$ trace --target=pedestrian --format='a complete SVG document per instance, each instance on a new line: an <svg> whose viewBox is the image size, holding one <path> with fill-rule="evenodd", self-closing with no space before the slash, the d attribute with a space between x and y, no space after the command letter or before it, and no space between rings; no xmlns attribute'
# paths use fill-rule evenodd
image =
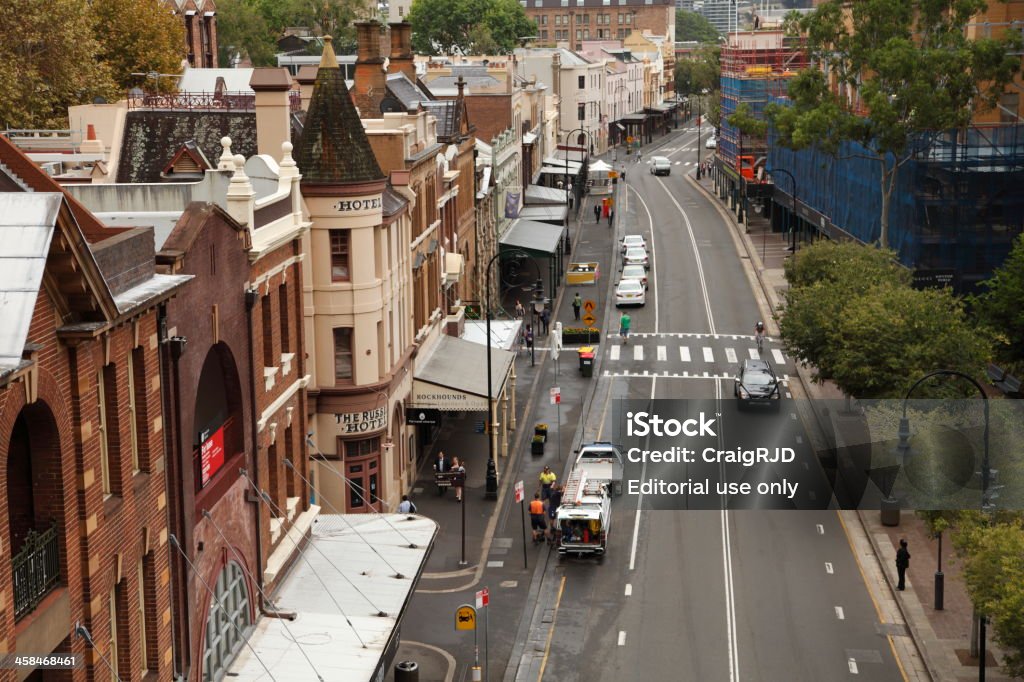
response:
<svg viewBox="0 0 1024 682"><path fill-rule="evenodd" d="M413 514L417 512L416 505L410 501L408 495L403 495L400 503L398 506L398 513L405 514Z"/></svg>
<svg viewBox="0 0 1024 682"><path fill-rule="evenodd" d="M631 325L631 317L624 311L620 318L620 335L623 340L623 344L628 344L628 337Z"/></svg>
<svg viewBox="0 0 1024 682"><path fill-rule="evenodd" d="M525 310L520 300L517 299L514 310L514 319L522 319L525 314Z"/></svg>
<svg viewBox="0 0 1024 682"><path fill-rule="evenodd" d="M601 213L601 206L599 203L595 203L594 207L595 221L596 223L600 221Z"/></svg>
<svg viewBox="0 0 1024 682"><path fill-rule="evenodd" d="M580 295L577 291L572 301L572 306L574 314L574 319L579 322L580 319L580 310L582 306L582 300Z"/></svg>
<svg viewBox="0 0 1024 682"><path fill-rule="evenodd" d="M452 459L452 466L451 470L455 476L453 482L455 488L456 500L461 503L463 500L463 487L466 470L457 456Z"/></svg>
<svg viewBox="0 0 1024 682"><path fill-rule="evenodd" d="M625 183L626 179L626 170L624 165L621 172L622 181Z"/></svg>
<svg viewBox="0 0 1024 682"><path fill-rule="evenodd" d="M908 544L906 539L900 539L899 544L900 546L896 553L896 565L898 576L898 583L896 589L902 592L905 588L905 576L911 556L908 550Z"/></svg>
<svg viewBox="0 0 1024 682"><path fill-rule="evenodd" d="M451 462L445 455L443 451L439 451L434 466L434 470L436 475L436 479L442 479L445 477L440 475L451 473ZM447 488L447 486L438 485L438 495L444 495Z"/></svg>
<svg viewBox="0 0 1024 682"><path fill-rule="evenodd" d="M557 522L557 511L561 504L563 492L563 487L553 483L548 502L548 516L550 528L549 542L554 542L556 538Z"/></svg>
<svg viewBox="0 0 1024 682"><path fill-rule="evenodd" d="M613 224L614 216L614 209L610 209L608 215L608 224L609 228L611 228Z"/></svg>
<svg viewBox="0 0 1024 682"><path fill-rule="evenodd" d="M546 524L544 510L544 505L540 498L540 493L535 493L535 498L529 503L529 510L531 521L532 536L534 544L539 543L546 530Z"/></svg>
<svg viewBox="0 0 1024 682"><path fill-rule="evenodd" d="M534 339L532 327L529 325L527 325L524 337L527 352L531 352L533 347Z"/></svg>
<svg viewBox="0 0 1024 682"><path fill-rule="evenodd" d="M540 318L542 325L542 332L544 336L548 335L549 331L550 320L551 314L549 309L545 307L541 313Z"/></svg>
<svg viewBox="0 0 1024 682"><path fill-rule="evenodd" d="M551 488L557 479L557 475L552 471L549 466L545 466L539 476L539 480L541 484L541 498L545 500L549 499Z"/></svg>

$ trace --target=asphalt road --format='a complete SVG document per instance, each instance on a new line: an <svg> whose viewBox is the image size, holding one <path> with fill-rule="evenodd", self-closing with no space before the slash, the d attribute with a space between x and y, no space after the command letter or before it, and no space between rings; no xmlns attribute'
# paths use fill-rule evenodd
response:
<svg viewBox="0 0 1024 682"><path fill-rule="evenodd" d="M554 681L577 680L901 680L901 675L839 519L833 511L651 511L633 496L615 499L609 553L603 562L571 559L552 564L544 578L561 583L543 679ZM627 346L613 338L601 346L601 382L609 382L611 398L698 398L731 402L734 376L739 360L757 353L751 329L762 314L727 225L713 205L684 179L695 161L695 133L681 131L665 140L662 153L679 162L668 177L652 177L645 166L627 163L628 199L619 203L619 234L644 233L653 247L648 304L632 313L634 335ZM807 460L809 439L787 396L778 417L781 435ZM768 343L764 353L785 379L795 371L776 343ZM612 410L594 409L589 416L607 436L613 430ZM607 309L605 329L617 327L618 312ZM644 162L656 151L644 149Z"/></svg>

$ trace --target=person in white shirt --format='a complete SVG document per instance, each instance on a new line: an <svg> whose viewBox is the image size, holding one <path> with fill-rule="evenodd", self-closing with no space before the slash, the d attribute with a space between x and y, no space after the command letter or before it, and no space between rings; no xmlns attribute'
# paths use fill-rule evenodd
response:
<svg viewBox="0 0 1024 682"><path fill-rule="evenodd" d="M416 513L416 506L409 500L408 495L403 495L402 500L398 506L398 513L409 514Z"/></svg>

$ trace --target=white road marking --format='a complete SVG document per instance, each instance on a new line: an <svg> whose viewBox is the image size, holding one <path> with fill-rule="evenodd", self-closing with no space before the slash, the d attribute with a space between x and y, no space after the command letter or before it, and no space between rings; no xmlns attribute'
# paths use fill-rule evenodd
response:
<svg viewBox="0 0 1024 682"><path fill-rule="evenodd" d="M857 664L854 658L848 658L848 667L851 674L858 674L858 669Z"/></svg>
<svg viewBox="0 0 1024 682"><path fill-rule="evenodd" d="M797 420L797 416L796 413L790 413L791 419L795 421Z"/></svg>
<svg viewBox="0 0 1024 682"><path fill-rule="evenodd" d="M772 349L772 354L777 364L781 365L785 364L786 360L782 353L779 349Z"/></svg>
<svg viewBox="0 0 1024 682"><path fill-rule="evenodd" d="M690 352L689 348L685 346L680 346L679 348L680 354L680 358L682 362L691 362Z"/></svg>
<svg viewBox="0 0 1024 682"><path fill-rule="evenodd" d="M610 347L609 358L612 361L618 361L619 359L621 346L617 345L613 345Z"/></svg>
<svg viewBox="0 0 1024 682"><path fill-rule="evenodd" d="M625 586L625 596L628 596L627 597L632 595L632 587L631 583L627 583Z"/></svg>
<svg viewBox="0 0 1024 682"><path fill-rule="evenodd" d="M729 682L739 682L739 664L735 601L733 582L733 572L731 554L731 544L729 514L727 507L723 507L720 513L723 550L723 570L725 587L727 636L729 653ZM721 409L723 394L721 381L715 381L715 391L716 405ZM718 437L719 447L724 447L724 432L720 430ZM725 474L724 464L720 464L720 475L724 480Z"/></svg>
<svg viewBox="0 0 1024 682"><path fill-rule="evenodd" d="M750 348L748 349L749 357L752 359L758 360L760 359L760 355L757 349L755 348Z"/></svg>
<svg viewBox="0 0 1024 682"><path fill-rule="evenodd" d="M640 522L643 497L642 493L637 496L637 503L630 556L630 563L629 568L631 571L635 569L636 556L640 529ZM653 400L655 395L657 377L655 376L652 381L651 388L650 399ZM646 479L646 469L647 463L645 458L641 472L641 480Z"/></svg>
<svg viewBox="0 0 1024 682"><path fill-rule="evenodd" d="M632 189L643 206L648 216L649 224L649 234L651 234L649 256L650 254L650 274L649 278L650 290L654 292L656 299L654 309L654 334L658 333L659 323L659 311L661 299L657 294L658 289L657 284L656 259L656 253L654 235L654 224L653 217L646 203L641 194L630 185L627 185L627 190Z"/></svg>
<svg viewBox="0 0 1024 682"><path fill-rule="evenodd" d="M711 347L703 347L703 353L704 361L710 363L714 362L714 358L713 351Z"/></svg>
<svg viewBox="0 0 1024 682"><path fill-rule="evenodd" d="M626 639L626 632L624 631L620 631L618 637L618 646L624 646Z"/></svg>
<svg viewBox="0 0 1024 682"><path fill-rule="evenodd" d="M726 348L725 350L727 362L731 364L737 364L737 357L736 352L734 348Z"/></svg>
<svg viewBox="0 0 1024 682"><path fill-rule="evenodd" d="M635 345L633 348L633 356L635 361L643 361L643 346Z"/></svg>
<svg viewBox="0 0 1024 682"><path fill-rule="evenodd" d="M796 437L796 441L798 444L802 444L803 442L802 436L798 435Z"/></svg>
<svg viewBox="0 0 1024 682"><path fill-rule="evenodd" d="M666 346L659 345L656 352L658 361L667 361L667 350Z"/></svg>
<svg viewBox="0 0 1024 682"><path fill-rule="evenodd" d="M832 575L834 574L834 570L833 565L831 562L825 562L825 569L827 573L827 574Z"/></svg>
<svg viewBox="0 0 1024 682"><path fill-rule="evenodd" d="M845 618L844 612L842 607L840 606L834 606L836 615L839 620L844 620Z"/></svg>
<svg viewBox="0 0 1024 682"><path fill-rule="evenodd" d="M819 535L824 535L824 528L822 524L816 524L816 530Z"/></svg>

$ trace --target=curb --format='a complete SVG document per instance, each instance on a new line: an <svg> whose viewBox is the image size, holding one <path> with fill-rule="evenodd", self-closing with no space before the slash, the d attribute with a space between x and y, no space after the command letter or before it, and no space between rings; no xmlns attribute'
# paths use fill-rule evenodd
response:
<svg viewBox="0 0 1024 682"><path fill-rule="evenodd" d="M864 533L868 538L874 552L874 558L878 562L885 580L885 584L898 608L902 617L910 632L916 651L924 663L928 673L933 680L942 680L921 641L921 637L916 625L909 616L901 599L896 595L888 573L884 569L880 550L863 517L863 510L857 509L857 518ZM711 200L720 213L728 214L728 222L738 236L751 263L758 266L752 268L763 294L774 311L780 306L771 289L764 280L762 270L765 268L745 231L740 230L740 224L736 221L732 212L722 208L717 196L702 185L688 173L686 178L690 183ZM798 379L805 394L810 397L812 393L810 387L813 383L805 376L806 370L798 361L795 366ZM817 411L811 410L819 431L825 432Z"/></svg>

